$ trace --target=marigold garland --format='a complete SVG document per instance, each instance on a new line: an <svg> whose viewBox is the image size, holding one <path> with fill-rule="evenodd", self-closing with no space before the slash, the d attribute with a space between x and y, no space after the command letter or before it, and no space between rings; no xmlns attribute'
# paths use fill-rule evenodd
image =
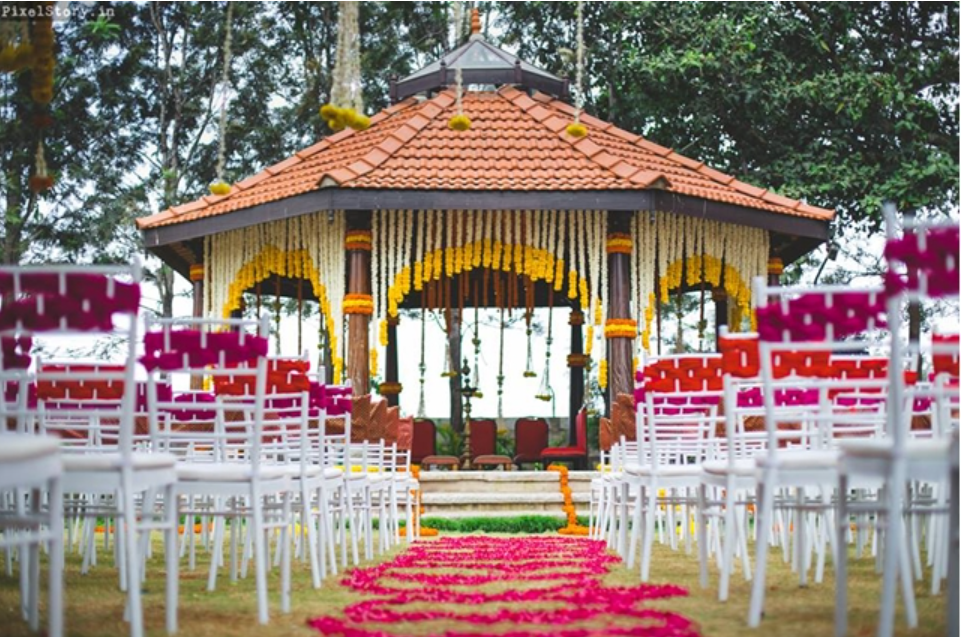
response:
<svg viewBox="0 0 961 637"><path fill-rule="evenodd" d="M547 469L559 473L559 478L560 490L564 500L563 511L566 515L567 525L558 531L561 535L573 535L586 536L589 532L588 528L578 523L576 512L573 502L571 490L569 484L568 468L563 465L550 464Z"/></svg>
<svg viewBox="0 0 961 637"><path fill-rule="evenodd" d="M419 537L431 537L438 536L439 532L437 529L430 527L419 525ZM422 501L422 489L418 488L414 493L417 510L419 515L423 515L425 511ZM411 465L411 475L420 485L420 465Z"/></svg>
<svg viewBox="0 0 961 637"><path fill-rule="evenodd" d="M344 296L343 307L343 311L345 315L355 314L362 315L371 315L373 312L373 296L365 294L348 294Z"/></svg>
<svg viewBox="0 0 961 637"><path fill-rule="evenodd" d="M632 339L636 337L637 331L637 323L634 319L624 318L619 318L615 319L608 319L605 324L604 329L604 334L606 339L621 338L625 338Z"/></svg>
<svg viewBox="0 0 961 637"><path fill-rule="evenodd" d="M608 363L607 359L601 359L599 364L599 368L598 383L602 390L606 390L608 383Z"/></svg>
<svg viewBox="0 0 961 637"><path fill-rule="evenodd" d="M362 229L355 229L347 232L345 239L345 249L350 250L356 250L371 251L372 247L372 235L371 231Z"/></svg>
<svg viewBox="0 0 961 637"><path fill-rule="evenodd" d="M633 248L633 242L629 235L622 233L612 233L608 235L606 246L606 252L609 254L617 253L631 255Z"/></svg>

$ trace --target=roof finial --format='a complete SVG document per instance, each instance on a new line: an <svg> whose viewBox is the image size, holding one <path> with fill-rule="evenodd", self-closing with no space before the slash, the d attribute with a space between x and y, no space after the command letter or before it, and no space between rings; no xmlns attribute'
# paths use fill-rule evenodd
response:
<svg viewBox="0 0 961 637"><path fill-rule="evenodd" d="M473 8L471 12L471 35L479 35L481 31L481 22L479 13L479 9Z"/></svg>

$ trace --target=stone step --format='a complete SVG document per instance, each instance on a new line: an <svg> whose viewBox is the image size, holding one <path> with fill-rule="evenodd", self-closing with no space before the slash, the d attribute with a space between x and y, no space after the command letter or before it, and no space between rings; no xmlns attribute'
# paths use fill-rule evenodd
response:
<svg viewBox="0 0 961 637"><path fill-rule="evenodd" d="M459 519L475 517L496 518L512 518L527 515L532 515L556 518L561 521L567 515L558 509L545 510L523 509L489 509L467 510L449 510L432 512L429 508L421 517L428 518L432 517L436 518ZM575 507L577 514L587 516L588 512L587 505Z"/></svg>
<svg viewBox="0 0 961 637"><path fill-rule="evenodd" d="M420 480L425 494L435 493L559 493L559 476L558 472L542 471L421 471ZM572 492L588 492L591 480L600 474L596 472L571 472L568 476L568 482Z"/></svg>
<svg viewBox="0 0 961 637"><path fill-rule="evenodd" d="M459 493L430 493L425 491L422 502L425 508L425 515L433 515L444 516L455 512L474 513L481 511L508 511L515 515L526 513L553 513L562 514L563 496L559 493L527 493L505 492L479 493L475 492ZM577 509L587 508L588 494L572 493L572 499Z"/></svg>

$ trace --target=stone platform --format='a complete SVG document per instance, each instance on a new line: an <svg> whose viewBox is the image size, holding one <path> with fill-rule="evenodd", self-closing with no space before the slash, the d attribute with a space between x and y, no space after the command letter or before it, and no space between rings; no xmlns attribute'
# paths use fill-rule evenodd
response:
<svg viewBox="0 0 961 637"><path fill-rule="evenodd" d="M560 474L553 471L510 471L496 470L474 471L445 471L433 470L420 472L420 477L423 493L424 516L453 517L483 516L488 517L509 517L521 515L547 515L563 517L563 497L560 491ZM574 505L579 515L587 515L591 480L599 475L596 471L570 471L568 475Z"/></svg>

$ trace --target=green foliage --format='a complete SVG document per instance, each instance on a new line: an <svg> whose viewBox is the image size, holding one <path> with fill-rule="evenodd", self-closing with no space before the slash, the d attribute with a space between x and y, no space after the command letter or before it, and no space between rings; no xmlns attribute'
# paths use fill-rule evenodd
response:
<svg viewBox="0 0 961 637"><path fill-rule="evenodd" d="M498 429L496 439L496 454L514 458L515 443L514 439L506 429Z"/></svg>
<svg viewBox="0 0 961 637"><path fill-rule="evenodd" d="M421 522L422 526L434 528L441 532L468 533L484 532L489 533L528 534L553 533L567 525L566 518L538 515L523 515L512 517L486 517L444 518L424 517ZM587 525L587 519L579 516L578 524Z"/></svg>
<svg viewBox="0 0 961 637"><path fill-rule="evenodd" d="M815 204L839 209L841 225L865 219L868 232L878 226L882 199L893 199L900 207L948 212L956 208L959 182L958 151L959 10L956 2L874 2L870 3L750 2L597 2L584 4L588 110L742 179ZM573 78L573 69L558 56L558 46L574 48L574 2L555 3L498 3L505 41L517 46L521 57Z"/></svg>
<svg viewBox="0 0 961 637"><path fill-rule="evenodd" d="M437 427L438 443L436 452L440 455L448 455L460 458L465 452L464 438L462 433L455 431L449 423L443 423Z"/></svg>

